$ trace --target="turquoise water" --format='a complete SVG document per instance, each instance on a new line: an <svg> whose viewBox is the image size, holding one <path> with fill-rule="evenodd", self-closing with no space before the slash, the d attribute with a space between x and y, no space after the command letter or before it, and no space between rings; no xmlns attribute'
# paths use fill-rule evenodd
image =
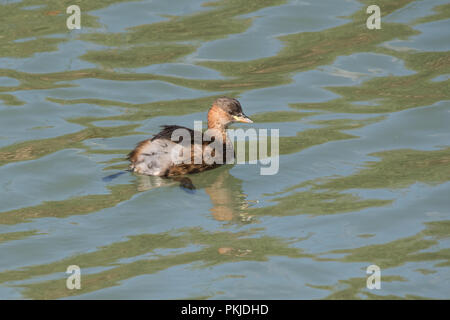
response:
<svg viewBox="0 0 450 320"><path fill-rule="evenodd" d="M450 8L448 1L426 0L376 1L381 9L381 30L367 30L365 9L372 1L226 0L78 1L81 11L81 30L67 30L65 11L72 1L0 1L0 299L375 299L450 298L450 144L450 65L449 42ZM214 98L224 95L237 97L253 123L232 128L280 129L280 170L275 176L260 175L260 165L236 164L189 176L196 187L195 194L186 193L174 181L125 173L108 182L101 179L127 168L126 155L136 143L158 132L160 124L177 124L192 127L195 120L206 120L206 113ZM66 268L72 264L81 267L81 290L68 290ZM381 289L368 290L366 268L374 264L381 268Z"/></svg>

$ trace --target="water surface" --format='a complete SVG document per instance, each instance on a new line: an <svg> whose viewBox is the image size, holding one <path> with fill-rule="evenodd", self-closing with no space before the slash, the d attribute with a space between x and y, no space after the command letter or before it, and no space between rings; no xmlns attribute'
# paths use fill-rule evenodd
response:
<svg viewBox="0 0 450 320"><path fill-rule="evenodd" d="M143 0L77 1L82 11L82 30L67 30L65 9L71 1L0 1L0 299L377 299L450 298L450 125L450 6L446 0L377 0L382 12L382 30L367 30L365 8L374 1L232 0L205 1ZM204 120L212 100L223 95L237 97L254 123L251 128L280 129L280 171L274 176L261 176L259 165L237 164L190 176L197 189L194 194L186 193L174 181L125 173L108 182L102 179L127 168L125 157L135 144L157 132L161 124L193 125L193 120ZM69 265L79 265L82 271L82 290L67 290L65 271ZM366 268L374 263L382 269L381 291L366 289Z"/></svg>

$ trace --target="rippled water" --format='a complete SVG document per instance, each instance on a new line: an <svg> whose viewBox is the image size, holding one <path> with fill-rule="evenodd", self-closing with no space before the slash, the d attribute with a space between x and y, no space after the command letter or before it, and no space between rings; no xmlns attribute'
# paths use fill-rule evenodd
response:
<svg viewBox="0 0 450 320"><path fill-rule="evenodd" d="M82 11L82 30L68 31L66 9L73 1L2 0L0 10L0 299L108 298L231 299L450 298L450 77L450 6L448 1L432 0L319 0L226 0L212 1L148 0L144 1L76 0ZM254 122L252 128L280 128L280 171L274 176L260 176L258 165L238 164L191 176L198 192L189 195L171 181L127 173L107 182L101 179L126 168L125 155L141 140L157 132L161 124L179 124L193 127L193 120L203 120L212 101L220 95L236 96ZM366 6L373 4L381 6L382 30L366 29ZM67 266L76 264L82 269L81 290L66 289ZM381 290L366 289L366 268L373 263L381 268Z"/></svg>

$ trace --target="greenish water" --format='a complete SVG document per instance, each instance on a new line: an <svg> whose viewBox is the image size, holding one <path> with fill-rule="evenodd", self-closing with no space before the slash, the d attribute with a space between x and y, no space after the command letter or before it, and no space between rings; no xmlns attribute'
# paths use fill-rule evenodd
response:
<svg viewBox="0 0 450 320"><path fill-rule="evenodd" d="M371 299L450 298L450 6L448 1L432 0L331 0L309 1L298 0L140 1L100 0L56 1L0 1L0 298L5 299L142 299ZM162 124L193 125L193 120L203 120L212 101L220 95L236 96L255 123L249 127L280 129L280 171L274 176L260 176L259 165L233 165L190 176L198 191L190 195L170 181L126 173L107 183L102 178L126 168L125 155L140 141L157 132ZM65 8L76 3L82 8L81 30L67 30ZM366 268L374 263L381 268L381 290L366 289ZM65 270L71 265L81 266L81 290L67 290ZM367 5L380 5L382 30L366 29Z"/></svg>

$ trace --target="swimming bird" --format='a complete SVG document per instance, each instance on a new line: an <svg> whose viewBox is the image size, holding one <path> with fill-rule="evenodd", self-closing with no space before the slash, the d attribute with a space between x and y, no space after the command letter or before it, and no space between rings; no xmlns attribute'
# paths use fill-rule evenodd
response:
<svg viewBox="0 0 450 320"><path fill-rule="evenodd" d="M188 128L176 125L163 125L163 130L150 139L145 140L138 143L135 149L128 154L128 159L130 162L130 170L136 173L145 175L169 177L200 172L215 168L227 162L229 153L231 152L234 160L234 152L233 145L227 135L226 130L230 124L234 122L250 123L254 122L244 114L240 103L237 99L226 97L222 97L215 100L207 113L208 129L206 132L197 132ZM181 139L180 133L184 133L189 135L189 140ZM221 144L221 148L214 148L212 142L217 142ZM174 159L174 154L181 157ZM197 156L200 154L202 156L200 160ZM214 160L220 159L223 161L211 161ZM196 140L195 137L202 137Z"/></svg>

